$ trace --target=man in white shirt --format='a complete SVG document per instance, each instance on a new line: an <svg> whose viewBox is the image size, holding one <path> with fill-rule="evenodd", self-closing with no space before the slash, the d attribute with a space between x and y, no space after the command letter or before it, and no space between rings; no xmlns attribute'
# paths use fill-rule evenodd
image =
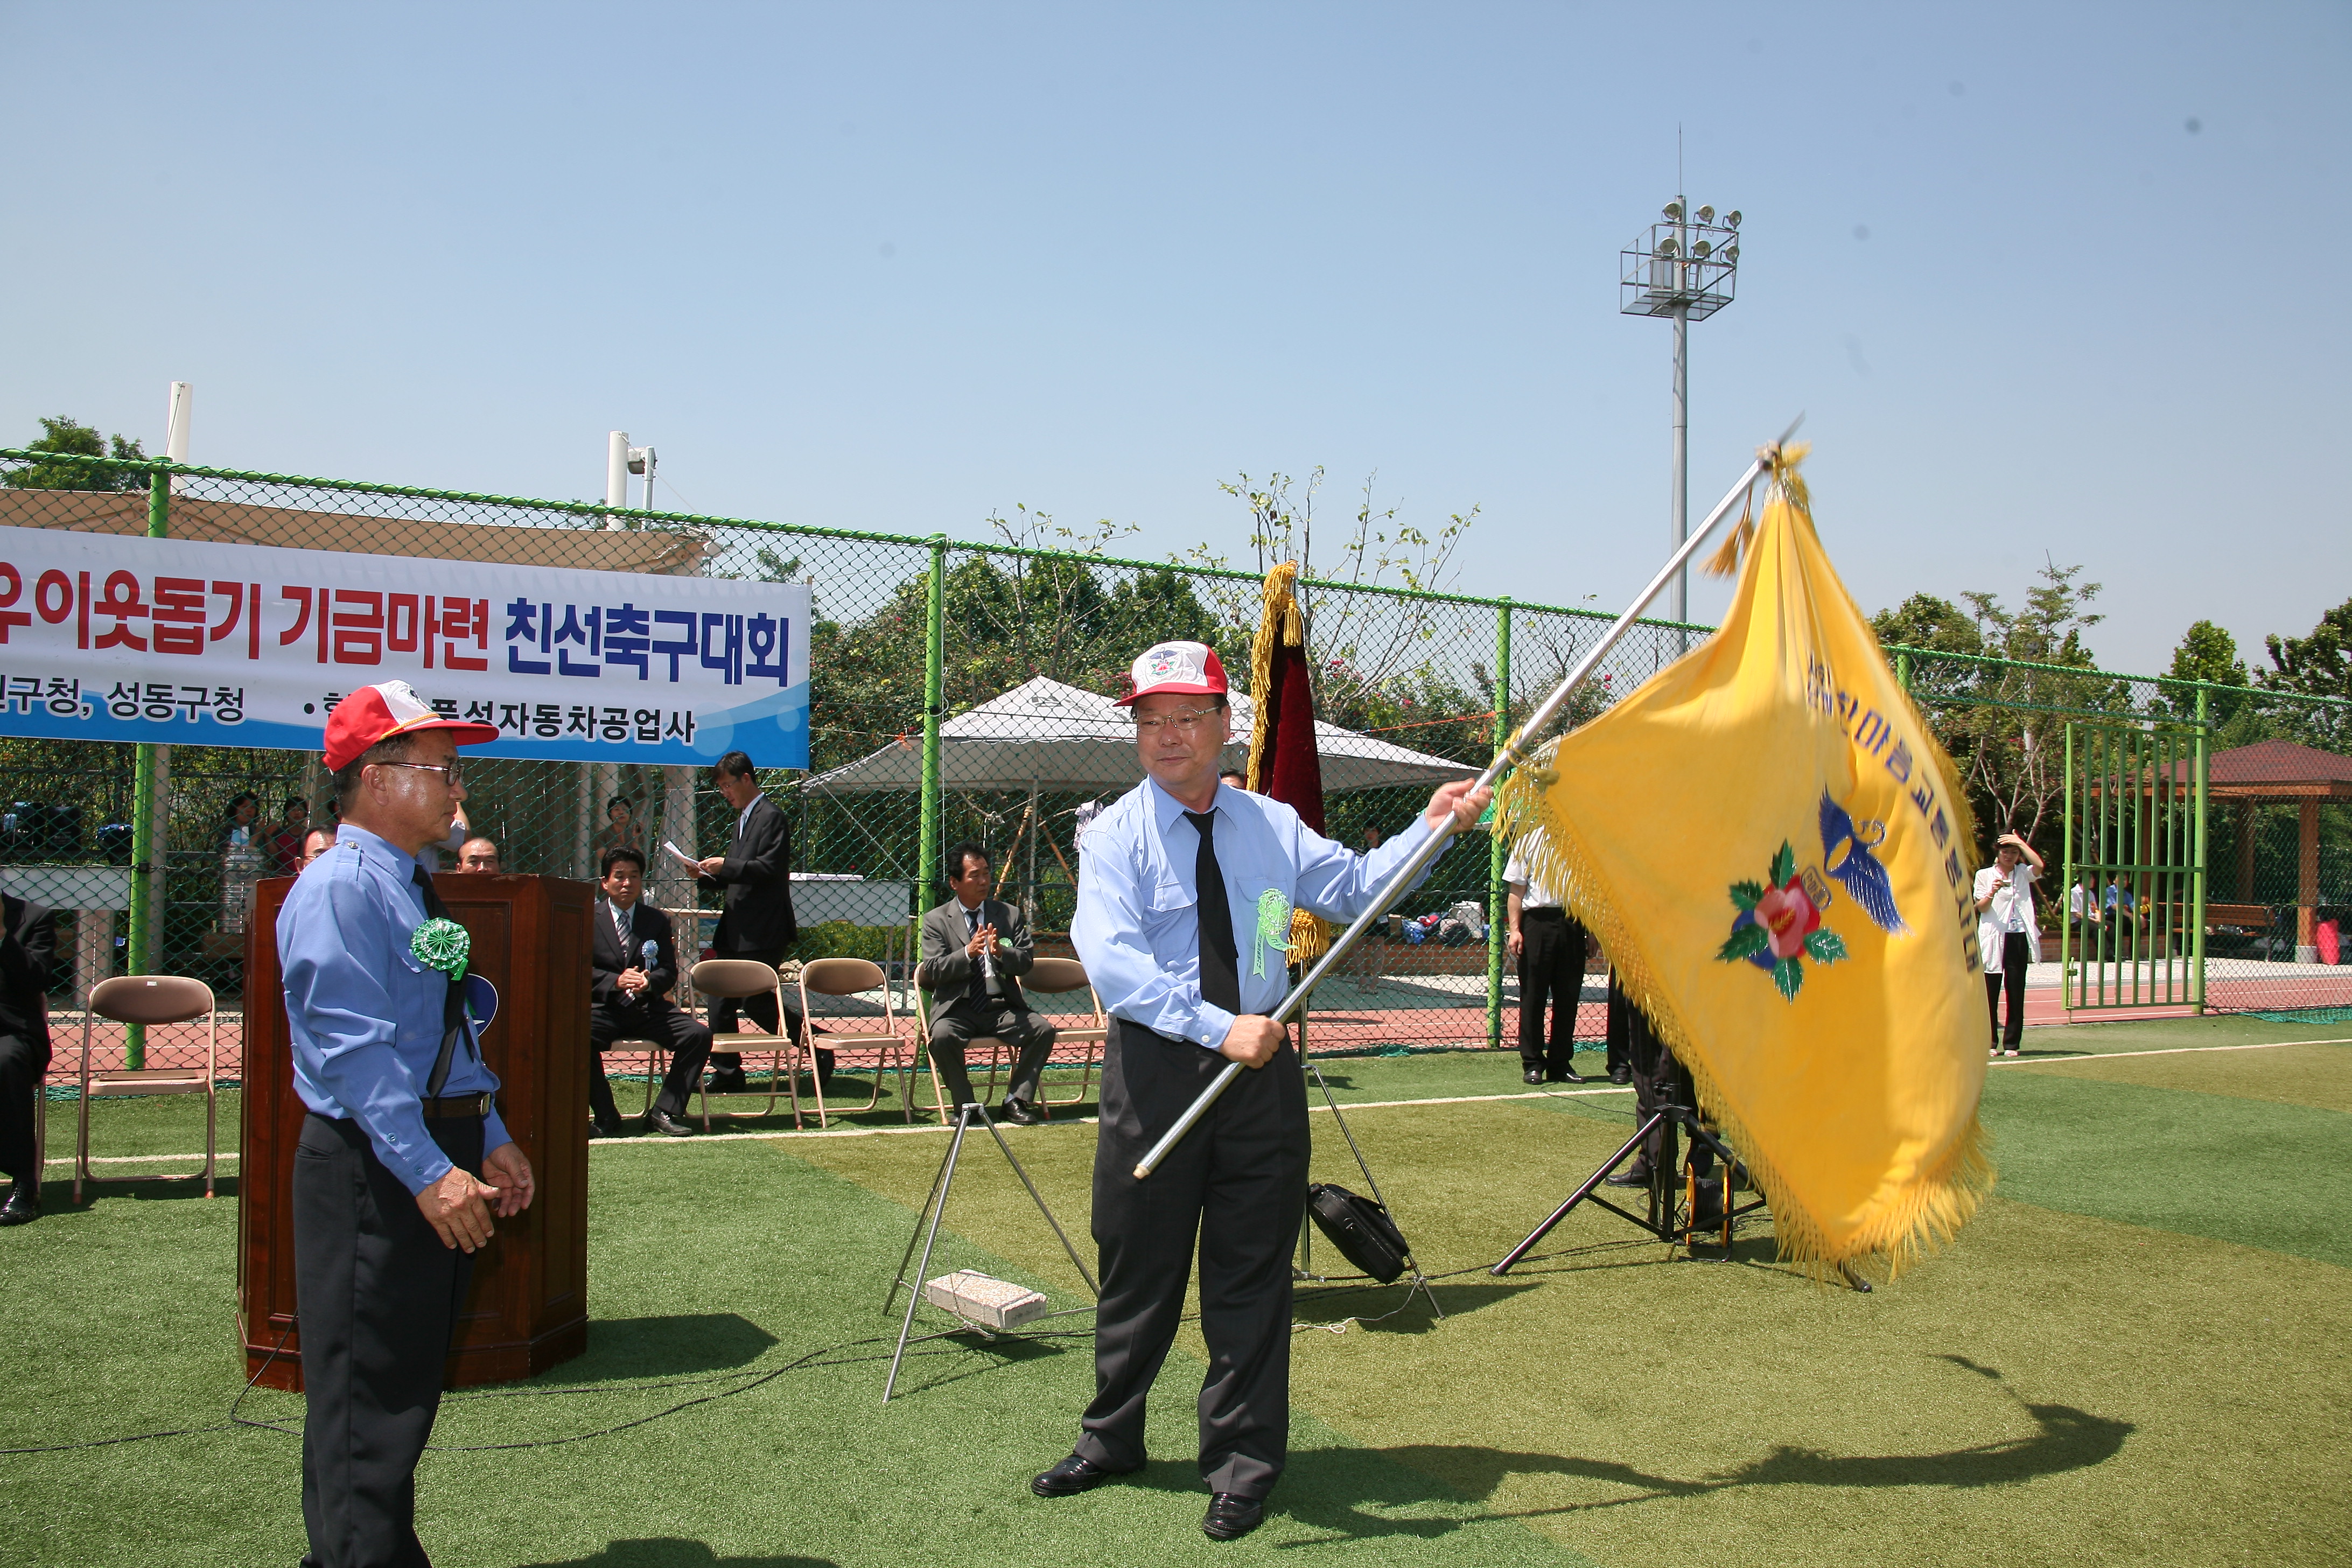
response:
<svg viewBox="0 0 2352 1568"><path fill-rule="evenodd" d="M2024 1019L2024 993L2029 964L2040 962L2040 948L2032 885L2044 865L2042 858L2019 835L2009 831L1998 838L1995 865L1979 870L1974 880L1975 906L1979 917L1979 942L1984 965L1993 1054L2018 1056ZM2008 1000L2008 1016L2004 1030L2000 1002L2005 989Z"/></svg>
<svg viewBox="0 0 2352 1568"><path fill-rule="evenodd" d="M1585 971L1587 943L1585 929L1569 914L1558 895L1536 875L1533 867L1544 858L1549 848L1540 827L1530 827L1515 844L1506 869L1508 952L1517 962L1519 984L1519 1054L1526 1084L1586 1081L1572 1069L1575 1022ZM1550 1010L1549 1042L1546 1044L1545 1019L1548 999Z"/></svg>

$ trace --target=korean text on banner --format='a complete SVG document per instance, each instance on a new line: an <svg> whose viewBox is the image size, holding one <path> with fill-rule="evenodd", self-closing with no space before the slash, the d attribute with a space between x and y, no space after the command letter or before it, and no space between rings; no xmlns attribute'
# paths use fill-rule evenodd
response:
<svg viewBox="0 0 2352 1568"><path fill-rule="evenodd" d="M762 768L808 766L810 586L432 560L35 529L0 528L0 734L63 739L319 750L329 712L353 688L404 678L439 710L498 726L488 754L532 759L692 765L740 748Z"/></svg>

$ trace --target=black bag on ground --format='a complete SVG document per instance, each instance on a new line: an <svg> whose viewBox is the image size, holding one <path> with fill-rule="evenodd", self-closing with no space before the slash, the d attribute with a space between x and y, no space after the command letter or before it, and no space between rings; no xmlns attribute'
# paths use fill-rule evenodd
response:
<svg viewBox="0 0 2352 1568"><path fill-rule="evenodd" d="M1308 1189L1308 1209L1319 1229L1350 1263L1381 1284L1391 1282L1403 1273L1411 1248L1382 1205L1332 1184L1312 1184Z"/></svg>

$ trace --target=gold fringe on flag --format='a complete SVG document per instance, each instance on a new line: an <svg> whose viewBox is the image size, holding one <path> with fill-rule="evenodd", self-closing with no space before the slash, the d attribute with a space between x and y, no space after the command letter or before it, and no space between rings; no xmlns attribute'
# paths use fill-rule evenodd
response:
<svg viewBox="0 0 2352 1568"><path fill-rule="evenodd" d="M1774 467L1760 524L1736 536L1741 577L1722 628L1593 721L1540 748L1498 794L1497 830L1520 840L1536 878L1559 891L1605 947L1627 994L1692 1074L1700 1101L1769 1198L1781 1254L1820 1278L1872 1258L1899 1269L1950 1238L1979 1205L1994 1180L1977 1107L1986 1065L1969 854L1974 825L1958 771L1905 691L1822 551L1792 447Z"/></svg>
<svg viewBox="0 0 2352 1568"><path fill-rule="evenodd" d="M1265 793L1270 782L1273 766L1271 725L1273 705L1263 700L1274 682L1273 664L1277 645L1301 648L1306 644L1303 619L1296 601L1297 562L1283 562L1272 568L1264 582L1261 623L1253 643L1251 691L1256 698L1247 774L1247 787L1254 793Z"/></svg>

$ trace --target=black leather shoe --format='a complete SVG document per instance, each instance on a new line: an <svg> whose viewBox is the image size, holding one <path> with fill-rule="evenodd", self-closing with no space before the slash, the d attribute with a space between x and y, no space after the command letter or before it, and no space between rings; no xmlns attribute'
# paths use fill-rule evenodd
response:
<svg viewBox="0 0 2352 1568"><path fill-rule="evenodd" d="M615 1116L614 1119L594 1121L593 1125L595 1137L604 1139L625 1139L628 1134L625 1123Z"/></svg>
<svg viewBox="0 0 2352 1568"><path fill-rule="evenodd" d="M1041 1124L1046 1120L1034 1106L1024 1100L1008 1099L997 1110L997 1120L1017 1125L1026 1126Z"/></svg>
<svg viewBox="0 0 2352 1568"><path fill-rule="evenodd" d="M19 1184L12 1189L5 1205L0 1205L0 1226L10 1226L28 1224L41 1217L42 1211L37 1187L29 1184Z"/></svg>
<svg viewBox="0 0 2352 1568"><path fill-rule="evenodd" d="M1604 1178L1605 1184L1619 1187L1647 1187L1652 1182L1647 1169L1636 1164L1611 1173Z"/></svg>
<svg viewBox="0 0 2352 1568"><path fill-rule="evenodd" d="M676 1138L685 1138L692 1135L692 1129L676 1120L657 1106L647 1112L645 1118L645 1126L647 1132Z"/></svg>
<svg viewBox="0 0 2352 1568"><path fill-rule="evenodd" d="M1202 1532L1212 1540L1236 1540L1257 1528L1263 1518L1263 1500L1221 1492L1213 1496L1202 1521Z"/></svg>
<svg viewBox="0 0 2352 1568"><path fill-rule="evenodd" d="M1549 1081L1580 1084L1587 1081L1585 1077L1577 1073L1571 1068L1565 1068L1556 1074L1549 1075Z"/></svg>
<svg viewBox="0 0 2352 1568"><path fill-rule="evenodd" d="M745 1074L739 1069L713 1071L707 1081L706 1091L711 1094L742 1094L750 1092Z"/></svg>
<svg viewBox="0 0 2352 1568"><path fill-rule="evenodd" d="M1540 1068L1529 1068L1523 1072L1523 1083L1531 1086L1540 1086L1545 1080L1545 1075Z"/></svg>
<svg viewBox="0 0 2352 1568"><path fill-rule="evenodd" d="M1033 1478L1030 1488L1035 1495L1046 1498L1075 1495L1102 1485L1127 1472L1108 1468L1074 1453L1046 1471Z"/></svg>
<svg viewBox="0 0 2352 1568"><path fill-rule="evenodd" d="M1610 1071L1609 1077L1612 1083L1618 1086L1627 1086L1631 1083L1630 1068L1620 1067Z"/></svg>

